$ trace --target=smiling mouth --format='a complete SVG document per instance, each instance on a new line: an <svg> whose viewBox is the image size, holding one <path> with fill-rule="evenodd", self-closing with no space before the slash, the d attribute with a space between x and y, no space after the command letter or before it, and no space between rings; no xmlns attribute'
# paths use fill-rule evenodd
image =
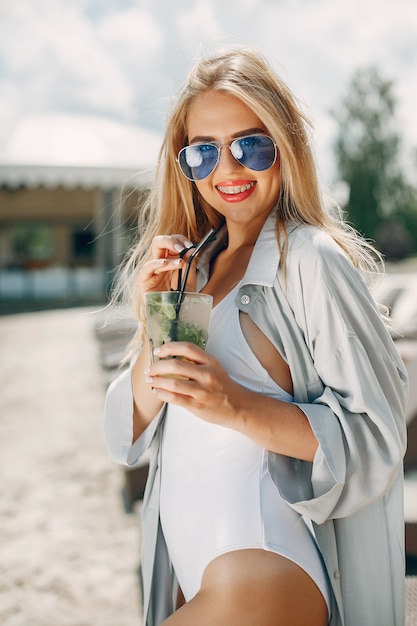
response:
<svg viewBox="0 0 417 626"><path fill-rule="evenodd" d="M248 184L235 186L221 186L219 185L215 187L222 193L230 195L235 195L241 193L242 193L255 186L256 182L254 181Z"/></svg>

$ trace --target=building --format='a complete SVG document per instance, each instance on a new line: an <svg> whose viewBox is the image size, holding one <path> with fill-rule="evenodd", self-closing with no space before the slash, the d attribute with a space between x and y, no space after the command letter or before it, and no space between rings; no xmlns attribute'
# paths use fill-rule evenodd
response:
<svg viewBox="0 0 417 626"><path fill-rule="evenodd" d="M149 186L161 141L157 134L139 127L96 116L62 115L25 117L11 128L0 150L0 299L3 310L14 307L31 308L44 306L48 303L67 304L105 300L107 288L120 261L134 234L138 208Z"/></svg>

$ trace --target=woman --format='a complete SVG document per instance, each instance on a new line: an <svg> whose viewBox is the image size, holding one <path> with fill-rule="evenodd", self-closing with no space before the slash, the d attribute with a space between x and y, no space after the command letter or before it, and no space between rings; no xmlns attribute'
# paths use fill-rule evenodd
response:
<svg viewBox="0 0 417 626"><path fill-rule="evenodd" d="M145 293L176 288L178 271L185 268L188 248L214 227L217 237L200 255L186 288L212 294L215 303L206 351L186 342L169 342L160 348L159 357L180 356L186 359L162 359L152 365L146 337L129 367L110 387L106 402L106 438L112 459L133 466L150 446L151 461L143 513L143 547L144 617L146 626L230 625L391 626L403 624L403 582L402 460L405 448L406 373L381 316L361 276L374 268L373 250L334 215L324 209L306 129L307 122L291 93L260 55L250 50L232 50L201 61L191 74L174 107L167 126L143 236L121 273L120 285L142 320Z"/></svg>

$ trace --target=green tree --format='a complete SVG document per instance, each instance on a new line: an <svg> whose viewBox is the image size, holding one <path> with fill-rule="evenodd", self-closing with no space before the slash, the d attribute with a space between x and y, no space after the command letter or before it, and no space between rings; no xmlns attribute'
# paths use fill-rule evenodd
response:
<svg viewBox="0 0 417 626"><path fill-rule="evenodd" d="M414 215L416 207L412 206L415 195L405 180L401 168L401 139L396 127L395 112L395 100L392 81L384 79L375 66L358 70L353 76L347 95L334 115L339 124L339 133L335 146L338 171L339 177L349 185L350 191L349 199L346 208L347 220L366 237L375 241L382 251L394 257L404 256L410 252L417 242L413 242L412 234L407 232ZM397 243L389 248L390 232L395 230Z"/></svg>

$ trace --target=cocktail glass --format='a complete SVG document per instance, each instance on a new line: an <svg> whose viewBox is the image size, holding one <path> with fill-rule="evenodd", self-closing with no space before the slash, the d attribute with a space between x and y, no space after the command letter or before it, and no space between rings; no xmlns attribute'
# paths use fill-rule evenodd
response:
<svg viewBox="0 0 417 626"><path fill-rule="evenodd" d="M152 359L157 360L153 353L155 349L170 341L183 341L190 342L204 349L207 343L213 299L211 295L207 294L190 292L182 292L179 299L179 291L167 291L165 292L151 292L146 294L146 317L147 333L150 344Z"/></svg>

